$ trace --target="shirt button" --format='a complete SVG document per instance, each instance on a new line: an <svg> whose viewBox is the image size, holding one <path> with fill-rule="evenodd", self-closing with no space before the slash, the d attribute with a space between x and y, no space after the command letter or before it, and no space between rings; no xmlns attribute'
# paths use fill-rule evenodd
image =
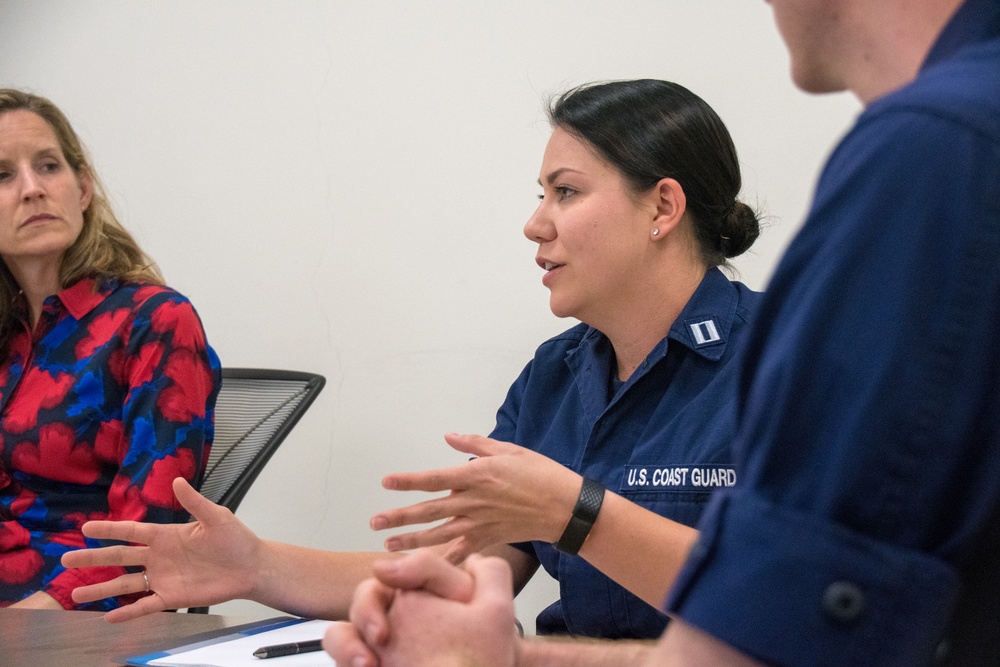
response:
<svg viewBox="0 0 1000 667"><path fill-rule="evenodd" d="M830 584L825 591L822 598L822 608L831 619L840 623L852 623L856 621L865 609L865 597L860 587L849 581L839 581Z"/></svg>
<svg viewBox="0 0 1000 667"><path fill-rule="evenodd" d="M950 657L950 643L946 637L938 645L935 650L934 659L932 664L937 665L945 665Z"/></svg>

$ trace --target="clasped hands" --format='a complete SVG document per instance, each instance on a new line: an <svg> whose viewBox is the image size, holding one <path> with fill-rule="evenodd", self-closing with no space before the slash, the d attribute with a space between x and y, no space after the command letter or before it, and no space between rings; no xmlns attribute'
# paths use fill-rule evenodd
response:
<svg viewBox="0 0 1000 667"><path fill-rule="evenodd" d="M350 623L334 623L326 632L322 646L340 665L355 667L513 667L519 663L521 643L515 630L511 572L505 560L472 555L459 567L426 550L419 550L400 559L378 561L373 568L375 577L361 583L356 590L350 610Z"/></svg>

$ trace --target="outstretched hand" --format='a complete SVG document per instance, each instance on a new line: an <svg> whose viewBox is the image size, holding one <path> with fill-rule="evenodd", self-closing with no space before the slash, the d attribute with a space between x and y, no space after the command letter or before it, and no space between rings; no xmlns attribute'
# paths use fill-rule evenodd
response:
<svg viewBox="0 0 1000 667"><path fill-rule="evenodd" d="M496 544L535 540L556 542L570 518L582 481L579 475L545 456L514 444L475 435L446 434L445 439L452 448L477 457L460 466L423 472L393 474L383 478L383 487L391 490L450 491L448 496L376 514L371 521L371 528L379 530L426 523L446 519L445 523L429 529L396 535L387 539L385 545L389 552L450 543L444 555L453 562L459 562L468 555Z"/></svg>
<svg viewBox="0 0 1000 667"><path fill-rule="evenodd" d="M182 477L173 481L173 490L179 502L196 520L185 524L156 524L127 521L91 521L83 525L84 536L99 539L119 540L145 546L120 545L67 552L61 559L66 568L102 566L142 567L146 572L126 574L106 582L81 587L74 590L73 599L79 603L146 590L147 579L152 594L106 614L106 619L113 622L126 621L152 612L195 606L207 606L246 595L252 590L258 568L261 540L228 510L210 501L196 491Z"/></svg>
<svg viewBox="0 0 1000 667"><path fill-rule="evenodd" d="M338 663L355 667L433 666L438 667L462 664L504 667L516 665L519 647L516 637L510 569L502 559L472 556L459 568L424 549L397 560L381 561L374 565L375 577L358 586L350 612L351 623L336 623L327 630L323 646Z"/></svg>

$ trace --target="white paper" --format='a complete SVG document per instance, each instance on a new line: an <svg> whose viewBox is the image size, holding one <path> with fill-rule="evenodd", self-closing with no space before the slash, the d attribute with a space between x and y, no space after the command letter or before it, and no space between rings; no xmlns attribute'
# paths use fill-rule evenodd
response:
<svg viewBox="0 0 1000 667"><path fill-rule="evenodd" d="M152 660L147 664L162 667L335 667L335 661L324 651L319 651L275 658L260 659L253 656L253 652L261 647L287 643L312 640L322 638L325 630L333 622L329 621L314 620L293 624L272 630L209 645L189 651Z"/></svg>

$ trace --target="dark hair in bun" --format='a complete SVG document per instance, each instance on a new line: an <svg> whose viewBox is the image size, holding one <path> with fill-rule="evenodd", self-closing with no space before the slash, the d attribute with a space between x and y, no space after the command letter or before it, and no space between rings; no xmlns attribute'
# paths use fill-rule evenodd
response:
<svg viewBox="0 0 1000 667"><path fill-rule="evenodd" d="M702 256L708 266L717 266L746 251L760 235L760 223L754 210L736 198L741 187L741 177L736 150L726 127L711 107L702 99L684 87L667 81L645 79L583 85L564 93L550 106L549 115L552 125L566 130L590 143L605 160L618 169L636 192L646 192L663 178L673 178L679 182L684 191Z"/></svg>

